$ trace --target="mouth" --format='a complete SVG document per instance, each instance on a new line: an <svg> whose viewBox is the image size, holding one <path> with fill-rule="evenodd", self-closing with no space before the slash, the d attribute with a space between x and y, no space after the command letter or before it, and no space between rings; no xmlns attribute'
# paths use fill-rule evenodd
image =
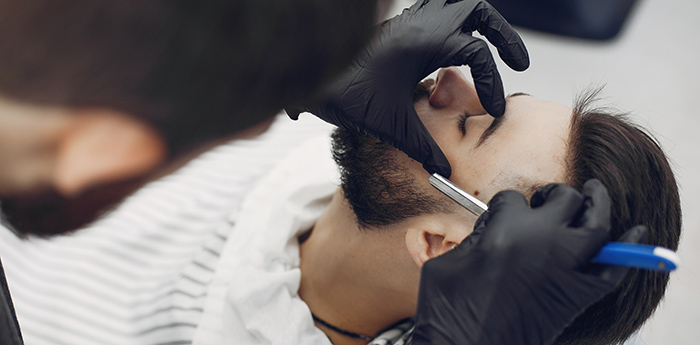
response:
<svg viewBox="0 0 700 345"><path fill-rule="evenodd" d="M429 78L418 83L414 91L413 96L413 100L414 104L419 102L430 97L431 90L435 83L435 79Z"/></svg>

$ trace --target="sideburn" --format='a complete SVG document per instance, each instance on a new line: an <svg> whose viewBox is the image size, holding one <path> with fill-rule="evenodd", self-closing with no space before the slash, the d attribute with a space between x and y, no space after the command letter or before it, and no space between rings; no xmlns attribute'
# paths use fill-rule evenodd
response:
<svg viewBox="0 0 700 345"><path fill-rule="evenodd" d="M395 154L400 154L396 148L375 138L342 128L338 128L332 133L333 147L333 156L340 170L341 176L341 186L345 198L352 208L360 228L377 227L390 225L411 217L438 212L450 213L451 208L449 203L442 199L434 197L426 192L417 182L409 170L395 159Z"/></svg>

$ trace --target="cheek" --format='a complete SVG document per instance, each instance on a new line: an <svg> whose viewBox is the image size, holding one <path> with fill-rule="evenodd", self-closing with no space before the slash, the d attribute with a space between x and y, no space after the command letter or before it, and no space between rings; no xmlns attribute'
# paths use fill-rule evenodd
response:
<svg viewBox="0 0 700 345"><path fill-rule="evenodd" d="M425 104L415 106L420 115L420 119L432 137L447 157L449 152L464 144L462 141L463 137L459 127L460 115L454 111L447 111L433 110L426 108Z"/></svg>
<svg viewBox="0 0 700 345"><path fill-rule="evenodd" d="M466 217L464 214L460 215L454 214L447 214L442 216L447 219L452 218L455 220L446 226L446 236L445 240L452 242L456 244L462 243L468 236L472 234L476 219L475 215L469 214Z"/></svg>
<svg viewBox="0 0 700 345"><path fill-rule="evenodd" d="M466 192L471 194L484 202L489 201L485 198L491 190L491 186L495 183L496 177L502 168L499 163L498 156L494 154L484 154L481 152L474 152L471 150L457 150L458 157L452 159L448 158L452 165L453 169L453 176L449 179L456 184Z"/></svg>
<svg viewBox="0 0 700 345"><path fill-rule="evenodd" d="M412 175L417 181L423 179L427 180L429 176L428 172L423 169L422 164L415 160L409 157L404 153L396 149L397 156L396 159L396 163L405 167L408 169L408 173Z"/></svg>

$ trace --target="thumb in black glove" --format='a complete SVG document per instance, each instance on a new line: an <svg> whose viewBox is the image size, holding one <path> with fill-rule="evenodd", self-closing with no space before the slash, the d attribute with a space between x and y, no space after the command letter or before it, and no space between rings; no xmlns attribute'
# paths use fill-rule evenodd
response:
<svg viewBox="0 0 700 345"><path fill-rule="evenodd" d="M525 70L529 65L528 54L519 36L500 14L485 1L465 0L420 0L401 14L383 23L375 39L354 62L347 72L329 88L326 100L318 105L287 109L287 113L295 120L301 111L309 111L320 118L335 125L370 135L390 143L421 163L427 171L449 177L452 172L448 161L419 118L413 106L413 93L418 82L440 67L456 66L466 64L470 66L476 89L483 106L492 116L501 116L505 110L505 100L501 78L485 41L472 37L471 32L478 31L497 47L501 58L514 70Z"/></svg>
<svg viewBox="0 0 700 345"><path fill-rule="evenodd" d="M480 217L473 233L454 250L427 262L422 271L413 344L550 344L576 316L611 291L621 280L629 268L589 264L591 260L609 240L610 220L610 200L604 186L597 180L590 180L585 184L581 193L566 185L552 184L538 190L532 198L530 207L520 193L511 190L499 193L490 201L489 210ZM638 226L626 232L621 241L642 242L648 230L644 226Z"/></svg>

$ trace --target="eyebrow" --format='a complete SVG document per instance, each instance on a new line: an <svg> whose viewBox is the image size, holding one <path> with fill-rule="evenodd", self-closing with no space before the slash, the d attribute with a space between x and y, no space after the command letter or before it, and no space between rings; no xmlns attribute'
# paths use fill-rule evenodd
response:
<svg viewBox="0 0 700 345"><path fill-rule="evenodd" d="M504 121L506 117L506 112L502 116L494 118L491 124L482 134L478 141L476 146L477 148L483 144L489 137L495 133L497 129L501 126ZM508 99L513 97L522 96L530 96L529 94L522 92L518 92L510 94L505 98Z"/></svg>
<svg viewBox="0 0 700 345"><path fill-rule="evenodd" d="M530 94L523 92L514 92L516 93L512 93L505 97L506 99L519 96L531 96Z"/></svg>

